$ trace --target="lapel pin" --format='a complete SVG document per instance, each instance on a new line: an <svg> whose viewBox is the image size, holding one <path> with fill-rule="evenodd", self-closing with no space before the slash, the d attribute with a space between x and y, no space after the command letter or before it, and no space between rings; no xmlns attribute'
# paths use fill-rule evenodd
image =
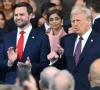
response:
<svg viewBox="0 0 100 90"><path fill-rule="evenodd" d="M91 42L93 42L93 39L91 39Z"/></svg>
<svg viewBox="0 0 100 90"><path fill-rule="evenodd" d="M31 37L34 39L34 36Z"/></svg>
<svg viewBox="0 0 100 90"><path fill-rule="evenodd" d="M34 39L34 36L31 37Z"/></svg>

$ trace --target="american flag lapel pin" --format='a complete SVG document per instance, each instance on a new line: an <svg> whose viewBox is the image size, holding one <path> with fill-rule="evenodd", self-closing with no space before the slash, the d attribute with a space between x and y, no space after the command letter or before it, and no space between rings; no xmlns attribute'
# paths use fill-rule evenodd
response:
<svg viewBox="0 0 100 90"><path fill-rule="evenodd" d="M91 39L91 42L93 42L93 39Z"/></svg>
<svg viewBox="0 0 100 90"><path fill-rule="evenodd" d="M36 37L32 36L33 39Z"/></svg>

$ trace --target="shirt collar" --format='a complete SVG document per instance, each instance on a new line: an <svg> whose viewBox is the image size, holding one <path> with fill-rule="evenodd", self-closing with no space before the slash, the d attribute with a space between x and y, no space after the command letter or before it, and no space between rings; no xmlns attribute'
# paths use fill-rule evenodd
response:
<svg viewBox="0 0 100 90"><path fill-rule="evenodd" d="M44 22L45 29L47 30L50 28L49 24L48 26L46 22Z"/></svg>
<svg viewBox="0 0 100 90"><path fill-rule="evenodd" d="M86 42L89 36L92 31L92 28L91 28L82 36L83 40L86 40ZM79 34L78 36L78 40L80 38Z"/></svg>
<svg viewBox="0 0 100 90"><path fill-rule="evenodd" d="M32 17L34 20L35 16L35 15L33 15Z"/></svg>
<svg viewBox="0 0 100 90"><path fill-rule="evenodd" d="M95 20L99 18L100 18L100 15L99 15L97 16L93 19L92 25L93 23L94 25Z"/></svg>
<svg viewBox="0 0 100 90"><path fill-rule="evenodd" d="M32 29L32 25L31 25L26 29L24 30L25 34L29 34ZM21 31L22 31L18 26L18 33L19 35Z"/></svg>

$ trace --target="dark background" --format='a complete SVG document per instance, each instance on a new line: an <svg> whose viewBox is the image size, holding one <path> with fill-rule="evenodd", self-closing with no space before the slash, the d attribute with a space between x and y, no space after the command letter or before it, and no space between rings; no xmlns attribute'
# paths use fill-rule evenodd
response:
<svg viewBox="0 0 100 90"><path fill-rule="evenodd" d="M62 0L63 2L63 9L64 19L66 19L70 17L70 12L76 0ZM33 0L36 2L37 8L36 15L40 14L40 9L42 4L45 2L50 1L48 0Z"/></svg>

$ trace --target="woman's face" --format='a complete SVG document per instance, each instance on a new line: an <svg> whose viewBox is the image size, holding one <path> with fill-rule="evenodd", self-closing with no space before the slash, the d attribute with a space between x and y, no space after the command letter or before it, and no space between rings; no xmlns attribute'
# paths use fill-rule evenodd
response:
<svg viewBox="0 0 100 90"><path fill-rule="evenodd" d="M4 2L0 1L0 11L4 10L3 9L3 3Z"/></svg>
<svg viewBox="0 0 100 90"><path fill-rule="evenodd" d="M3 16L2 15L1 13L0 15L0 28L4 28L5 24L5 21Z"/></svg>
<svg viewBox="0 0 100 90"><path fill-rule="evenodd" d="M38 26L39 28L42 24L43 26L43 24L45 21L45 20L42 16L38 21Z"/></svg>
<svg viewBox="0 0 100 90"><path fill-rule="evenodd" d="M11 1L13 0L3 0L4 9L8 10L11 9L12 9L13 2Z"/></svg>
<svg viewBox="0 0 100 90"><path fill-rule="evenodd" d="M62 26L62 22L63 22L61 18L60 19L60 15L59 17L55 12L55 14L51 14L49 18L49 23L52 29L57 30L61 28Z"/></svg>

